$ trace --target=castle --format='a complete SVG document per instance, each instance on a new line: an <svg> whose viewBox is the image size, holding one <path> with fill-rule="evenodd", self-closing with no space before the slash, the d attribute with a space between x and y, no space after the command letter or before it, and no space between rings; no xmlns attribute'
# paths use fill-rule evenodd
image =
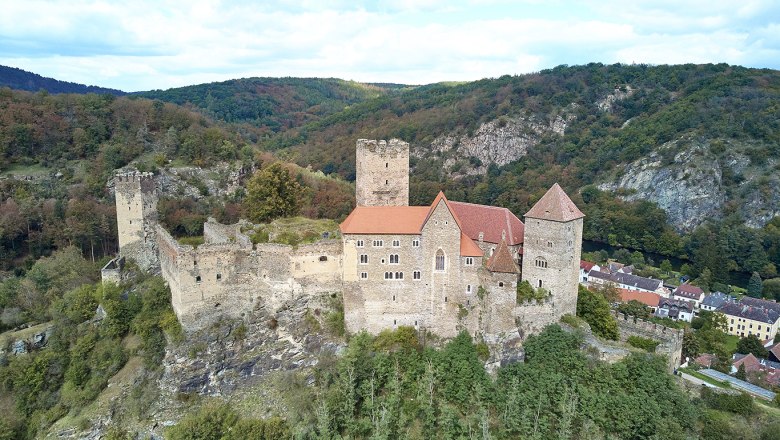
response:
<svg viewBox="0 0 780 440"><path fill-rule="evenodd" d="M342 292L346 327L349 332L364 330L374 333L399 326L413 326L449 339L464 330L489 342L514 334L519 337L538 332L548 323L557 322L563 314L575 314L584 216L557 183L525 214L525 224L505 208L450 201L441 192L429 206L409 206L409 143L394 141L357 140L356 156L356 208L340 225L341 237L295 247L269 243L253 244L240 225L222 225L210 219L204 226L204 243L196 247L180 244L157 223L154 178L150 173L128 173L117 175L115 185L121 256L134 258L143 268L158 267L171 289L173 308L185 329L200 328L221 317L243 318L261 307L272 311L281 309L292 300ZM518 302L516 285L523 280L550 293L544 299Z"/></svg>

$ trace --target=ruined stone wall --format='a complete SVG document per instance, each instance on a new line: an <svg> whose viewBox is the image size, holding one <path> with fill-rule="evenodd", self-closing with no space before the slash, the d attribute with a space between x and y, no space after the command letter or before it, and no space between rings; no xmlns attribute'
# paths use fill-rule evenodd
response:
<svg viewBox="0 0 780 440"><path fill-rule="evenodd" d="M513 311L516 304L516 289L518 281L518 275L509 273L494 273L483 268L480 272L480 287L482 287L484 296L482 308L482 318L477 330L489 342L516 329L516 320Z"/></svg>
<svg viewBox="0 0 780 440"><path fill-rule="evenodd" d="M656 347L656 353L667 357L668 361L669 371L673 371L681 364L682 354L683 330L671 328L623 314L613 310L612 312L617 321L621 340L626 341L629 336L636 336L653 339L662 343Z"/></svg>
<svg viewBox="0 0 780 440"><path fill-rule="evenodd" d="M579 264L581 256L582 236L582 229L583 223L581 218L567 222L560 222L526 217L523 250L522 279L528 281L534 288L543 287L551 293L551 303L554 307L557 315L556 321L565 314L576 314L576 307L579 271ZM541 265L536 262L541 261L545 263Z"/></svg>
<svg viewBox="0 0 780 440"><path fill-rule="evenodd" d="M337 239L294 247L278 244L259 244L255 250L245 235L241 233L239 225L221 225L215 222L208 222L204 228L206 241L198 247L180 244L161 227L157 230L162 275L171 288L173 308L186 330L201 328L222 317L240 318L252 313L261 305L276 310L291 301L302 296L341 291L341 244Z"/></svg>
<svg viewBox="0 0 780 440"><path fill-rule="evenodd" d="M124 267L125 260L124 257L118 257L109 261L101 270L101 279L102 283L109 283L120 284L122 280L122 271Z"/></svg>
<svg viewBox="0 0 780 440"><path fill-rule="evenodd" d="M409 198L409 144L394 138L389 141L359 139L357 143L356 166L356 201L358 206L407 206Z"/></svg>
<svg viewBox="0 0 780 440"><path fill-rule="evenodd" d="M114 179L115 185L115 199L117 215L118 236L120 255L134 259L139 266L144 269L156 269L159 265L155 236L157 217L156 205L158 200L154 179L152 173L130 172L117 174Z"/></svg>

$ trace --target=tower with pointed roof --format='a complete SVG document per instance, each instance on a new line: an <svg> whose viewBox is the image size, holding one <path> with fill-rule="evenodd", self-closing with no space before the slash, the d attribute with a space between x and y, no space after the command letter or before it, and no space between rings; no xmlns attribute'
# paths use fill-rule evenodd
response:
<svg viewBox="0 0 780 440"><path fill-rule="evenodd" d="M360 139L357 142L356 167L356 201L358 206L407 206L409 201L409 144L398 139L392 139L388 141Z"/></svg>
<svg viewBox="0 0 780 440"><path fill-rule="evenodd" d="M545 194L525 215L522 272L522 279L529 282L535 288L543 288L550 292L552 304L558 317L567 314L576 314L579 265L581 253L583 222L584 215L571 200L561 187L556 182Z"/></svg>

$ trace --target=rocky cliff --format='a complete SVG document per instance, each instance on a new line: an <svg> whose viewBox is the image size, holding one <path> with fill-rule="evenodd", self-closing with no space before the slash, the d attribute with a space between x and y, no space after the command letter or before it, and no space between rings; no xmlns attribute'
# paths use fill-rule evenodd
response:
<svg viewBox="0 0 780 440"><path fill-rule="evenodd" d="M669 221L680 231L689 231L709 219L720 219L734 210L743 216L747 225L753 227L761 227L775 216L780 215L780 180L774 170L778 162L777 158L760 159L754 156L755 146L726 140L716 140L687 137L682 137L661 146L647 156L624 166L611 180L600 185L600 189L618 191L625 200L649 200L655 202L668 213Z"/></svg>

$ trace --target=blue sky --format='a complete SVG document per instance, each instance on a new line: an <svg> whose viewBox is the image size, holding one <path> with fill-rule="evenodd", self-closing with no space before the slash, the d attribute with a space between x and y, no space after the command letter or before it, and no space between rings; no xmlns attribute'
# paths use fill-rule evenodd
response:
<svg viewBox="0 0 780 440"><path fill-rule="evenodd" d="M335 77L359 81L419 84L443 81L462 81L532 72L562 64L584 64L590 62L667 64L721 62L752 67L780 68L780 2L769 0L639 0L633 1L451 0L304 1L135 0L131 1L53 0L12 0L4 2L0 19L0 63L63 80L133 91L166 88L251 76Z"/></svg>

